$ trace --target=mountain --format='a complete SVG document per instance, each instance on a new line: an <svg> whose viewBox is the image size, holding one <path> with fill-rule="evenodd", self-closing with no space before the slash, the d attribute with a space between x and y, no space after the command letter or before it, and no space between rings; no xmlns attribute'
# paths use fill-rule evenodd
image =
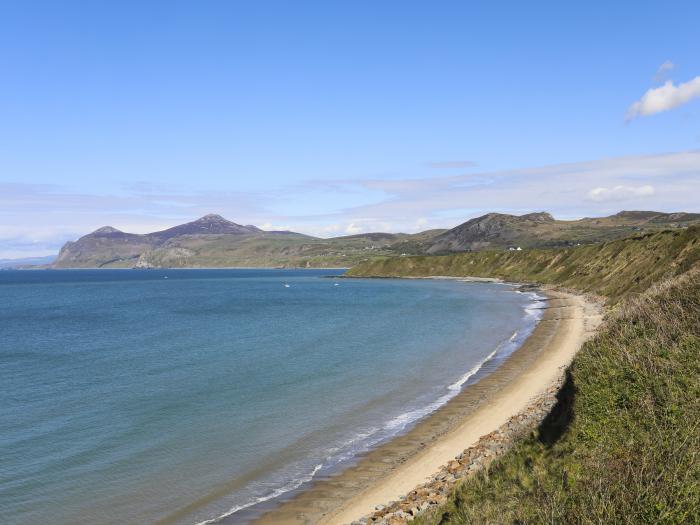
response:
<svg viewBox="0 0 700 525"><path fill-rule="evenodd" d="M210 214L194 221L167 229L159 232L147 234L148 237L162 241L183 235L201 235L222 234L241 235L261 233L264 231L252 225L243 226L227 220L219 215L214 214Z"/></svg>
<svg viewBox="0 0 700 525"><path fill-rule="evenodd" d="M420 247L425 253L434 254L486 249L502 249L512 247L554 247L597 242L621 238L640 231L654 231L664 229L682 227L700 223L700 214L680 213L667 213L648 211L623 211L611 216L598 218L586 218L570 221L556 220L549 213L543 212L525 214L520 216L496 213L491 213L475 218L430 239Z"/></svg>
<svg viewBox="0 0 700 525"><path fill-rule="evenodd" d="M474 250L488 247L518 244L521 240L557 222L549 213L542 212L518 216L496 213L491 213L470 220L432 239L427 252L431 253Z"/></svg>
<svg viewBox="0 0 700 525"><path fill-rule="evenodd" d="M135 261L143 254L157 247L157 240L146 235L126 233L109 226L105 226L94 231L73 242L67 242L60 250L54 266L60 268L101 267L124 261Z"/></svg>
<svg viewBox="0 0 700 525"><path fill-rule="evenodd" d="M161 231L145 234L126 233L110 226L103 227L63 246L54 264L55 268L206 267L252 267L303 266L307 267L334 266L342 267L351 266L373 255L396 255L391 247L398 242L410 242L414 239L424 240L425 235L370 233L327 239L322 239L288 231L265 231L255 226L237 224L218 215L207 215L197 220ZM439 234L445 230L435 230Z"/></svg>
<svg viewBox="0 0 700 525"><path fill-rule="evenodd" d="M531 213L519 216L496 213L490 213L470 220L450 230L430 230L414 234L376 232L323 239L288 231L265 231L255 226L237 224L218 215L207 215L197 220L161 231L145 234L129 234L108 225L63 246L53 266L57 268L206 267L348 267L376 256L393 256L448 253L473 250L563 246L590 243L621 238L640 231L654 231L700 223L700 214L641 211L624 211L611 216L567 221L556 220L546 212Z"/></svg>
<svg viewBox="0 0 700 525"><path fill-rule="evenodd" d="M36 257L30 257L10 259L0 259L0 269L23 268L27 268L50 265L56 259L56 255L48 255L50 256Z"/></svg>
<svg viewBox="0 0 700 525"><path fill-rule="evenodd" d="M74 242L67 242L60 251L54 266L60 268L76 267L183 266L199 266L209 264L220 266L223 261L211 260L211 254L207 254L207 250L213 244L225 251L230 245L239 243L250 238L282 236L288 237L289 232L266 232L254 226L244 226L225 219L219 215L210 214L190 222L161 231L145 234L135 234L123 232L110 226L100 228ZM297 238L307 238L300 234L292 234Z"/></svg>

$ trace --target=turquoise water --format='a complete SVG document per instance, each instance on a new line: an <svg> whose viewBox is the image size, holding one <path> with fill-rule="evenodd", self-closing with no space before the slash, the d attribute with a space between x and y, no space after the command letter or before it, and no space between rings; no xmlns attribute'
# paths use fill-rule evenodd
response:
<svg viewBox="0 0 700 525"><path fill-rule="evenodd" d="M288 492L309 479L338 469L358 453L400 432L456 394L486 359L502 359L531 331L537 317L532 295L516 293L507 285L418 280L343 280L324 278L342 271L320 270L79 270L71 271L0 271L0 513L4 524L196 523L220 517Z"/></svg>

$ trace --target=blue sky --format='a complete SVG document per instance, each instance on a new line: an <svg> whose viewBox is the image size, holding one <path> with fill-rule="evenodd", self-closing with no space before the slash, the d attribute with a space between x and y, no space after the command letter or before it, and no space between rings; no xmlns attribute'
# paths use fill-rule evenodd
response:
<svg viewBox="0 0 700 525"><path fill-rule="evenodd" d="M454 225L487 211L519 213L545 209L564 219L635 209L700 211L700 3L622 2L255 2L36 2L0 2L0 258L53 253L64 242L106 224L137 233L167 227L212 212L238 222L327 236L378 230L409 231Z"/></svg>

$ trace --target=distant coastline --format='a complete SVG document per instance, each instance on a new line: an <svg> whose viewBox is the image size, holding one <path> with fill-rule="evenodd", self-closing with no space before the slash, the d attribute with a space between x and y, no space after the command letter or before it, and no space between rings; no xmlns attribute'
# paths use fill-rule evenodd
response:
<svg viewBox="0 0 700 525"><path fill-rule="evenodd" d="M110 226L104 226L73 241L65 243L51 266L63 268L246 268L250 267L319 268L352 267L377 257L402 258L415 255L437 255L484 251L518 251L529 248L561 248L586 245L669 228L680 229L700 223L700 214L645 211L623 211L611 216L573 220L560 220L545 212L530 213L518 216L494 212L470 219L450 229L433 229L415 233L370 232L334 237L322 238L290 231L264 230L255 226L238 224L215 214L206 215L198 219L163 230L143 234L129 233Z"/></svg>
<svg viewBox="0 0 700 525"><path fill-rule="evenodd" d="M351 267L287 267L265 266L232 266L228 267L222 266L206 267L202 266L182 267L162 267L140 268L112 267L63 267L41 266L29 266L31 267L3 268L9 270L41 270L64 271L91 270L119 271L142 270L154 271L185 270L296 270L349 270Z"/></svg>

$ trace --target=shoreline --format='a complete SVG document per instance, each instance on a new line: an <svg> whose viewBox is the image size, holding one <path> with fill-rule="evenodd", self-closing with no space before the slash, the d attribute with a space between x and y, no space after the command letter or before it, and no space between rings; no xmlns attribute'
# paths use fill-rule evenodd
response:
<svg viewBox="0 0 700 525"><path fill-rule="evenodd" d="M425 483L435 481L435 477L467 449L529 409L530 405L559 383L565 369L582 344L594 331L600 321L600 309L595 303L582 296L554 289L539 289L548 299L544 315L526 341L503 362L493 370L484 369L485 375L476 383L468 386L444 405L418 422L413 428L364 454L352 465L338 474L314 481L305 489L253 519L256 524L315 524L338 525L353 522L377 513L386 513L391 506L398 508L398 501ZM463 277L443 277L468 282L482 282L486 280ZM427 508L427 502L418 502L417 508ZM488 282L503 282L490 278Z"/></svg>
<svg viewBox="0 0 700 525"><path fill-rule="evenodd" d="M264 266L236 266L230 267L218 266L208 267L202 266L180 267L85 267L64 267L42 266L28 267L21 268L19 267L5 268L11 270L49 270L64 271L87 270L147 270L151 271L166 270L347 270L351 267L286 267Z"/></svg>

